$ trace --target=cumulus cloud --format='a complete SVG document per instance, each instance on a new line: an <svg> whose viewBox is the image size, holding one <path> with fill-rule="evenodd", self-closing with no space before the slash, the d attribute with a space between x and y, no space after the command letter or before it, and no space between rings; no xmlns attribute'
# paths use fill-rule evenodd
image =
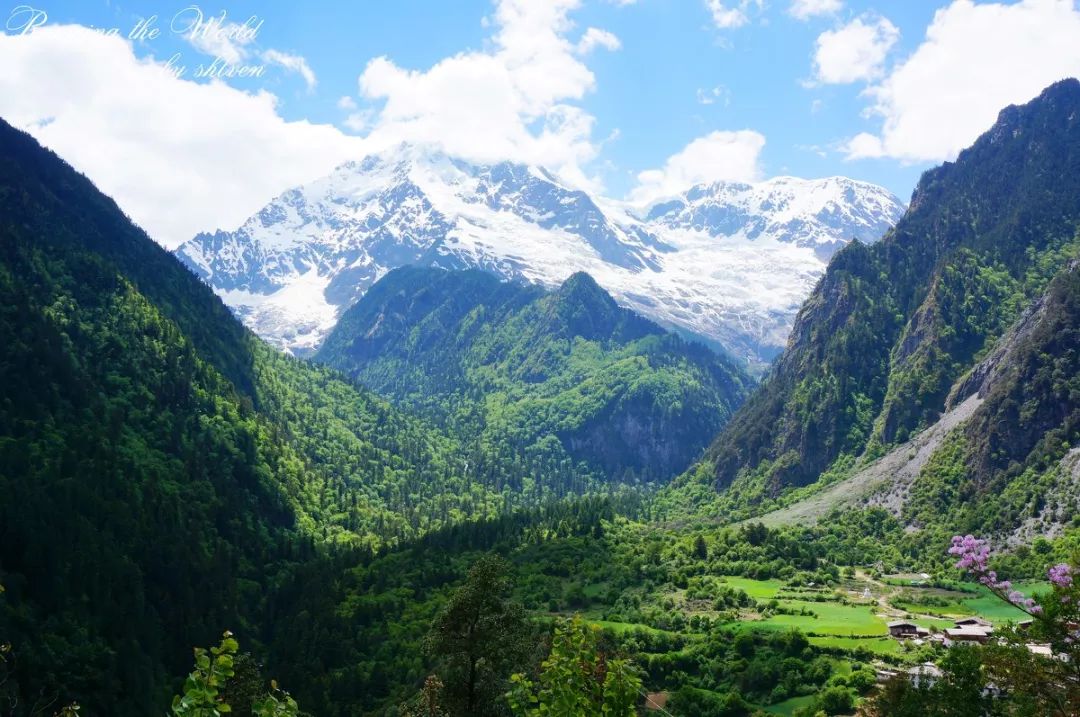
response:
<svg viewBox="0 0 1080 717"><path fill-rule="evenodd" d="M717 28L722 29L734 29L745 25L750 21L749 14L753 8L761 8L764 0L738 0L731 2L724 0L706 0L706 5Z"/></svg>
<svg viewBox="0 0 1080 717"><path fill-rule="evenodd" d="M246 93L218 81L202 83L180 79L162 64L136 57L130 42L77 26L48 25L22 36L0 35L0 117L27 131L92 179L159 242L171 248L202 230L237 226L273 196L294 185L316 179L347 158L364 154L363 143L330 126L286 121L277 113L277 98L268 92Z"/></svg>
<svg viewBox="0 0 1080 717"><path fill-rule="evenodd" d="M619 39L611 32L593 27L589 27L577 44L577 50L578 54L584 55L599 47L611 51L618 50L621 46Z"/></svg>
<svg viewBox="0 0 1080 717"><path fill-rule="evenodd" d="M970 0L956 0L935 14L923 42L912 55L866 92L872 101L869 111L883 120L879 133L862 133L847 142L848 158L889 157L911 162L938 161L952 158L992 125L1001 107L1030 100L1046 86L1062 78L1080 75L1080 14L1072 0L1023 0L1015 4L975 3Z"/></svg>
<svg viewBox="0 0 1080 717"><path fill-rule="evenodd" d="M639 205L645 205L666 197L675 195L695 185L720 181L733 181L752 182L762 178L760 155L766 141L762 134L751 130L734 131L715 131L694 140L679 152L668 158L662 168L643 171L637 177L638 183L629 196L630 201Z"/></svg>
<svg viewBox="0 0 1080 717"><path fill-rule="evenodd" d="M404 141L436 144L449 153L477 161L512 160L543 164L575 184L592 186L583 166L595 157L598 148L591 138L594 118L575 103L594 88L595 77L579 56L579 45L568 38L573 27L567 14L578 7L580 0L501 0L495 11L492 24L495 29L490 50L459 53L423 70L404 69L385 56L370 61L359 78L360 94L369 100L383 102L368 136L373 143L388 146ZM597 30L588 41L589 31L581 41L596 46L615 39Z"/></svg>
<svg viewBox="0 0 1080 717"><path fill-rule="evenodd" d="M788 9L788 13L793 17L800 20L805 21L814 17L834 14L838 12L843 8L843 4L842 0L793 0Z"/></svg>
<svg viewBox="0 0 1080 717"><path fill-rule="evenodd" d="M278 97L266 91L244 92L220 81L196 82L175 74L166 63L138 57L131 42L78 26L46 25L25 35L0 35L0 116L32 134L89 176L160 243L172 248L200 231L235 227L281 191L323 176L344 160L391 147L402 141L432 143L467 159L486 161L513 160L545 165L577 185L596 188L584 169L601 147L591 139L595 119L576 103L596 84L580 53L617 46L616 36L593 27L576 37L568 15L581 0L500 0L492 17L493 36L484 51L458 53L424 70L405 70L386 57L370 60L359 79L360 94L372 107L345 95L336 104L346 115L341 125L365 137L351 136L330 125L285 121L278 112ZM301 56L259 48L252 32L238 32L234 23L221 32L192 36L188 41L202 52L236 63L258 58L296 72L313 88L317 78Z"/></svg>
<svg viewBox="0 0 1080 717"><path fill-rule="evenodd" d="M873 79L881 74L887 55L898 40L900 35L898 28L886 18L867 14L859 17L837 29L824 32L817 38L814 63L816 81L825 84L844 84Z"/></svg>

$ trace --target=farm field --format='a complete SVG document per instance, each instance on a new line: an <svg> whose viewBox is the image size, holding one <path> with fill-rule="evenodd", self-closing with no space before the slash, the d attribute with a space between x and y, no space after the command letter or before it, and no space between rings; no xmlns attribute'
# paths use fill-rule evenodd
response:
<svg viewBox="0 0 1080 717"><path fill-rule="evenodd" d="M730 576L720 577L721 583L735 589L741 589L751 597L757 599L770 599L774 597L785 587L785 582L778 580L756 580L749 578Z"/></svg>
<svg viewBox="0 0 1080 717"><path fill-rule="evenodd" d="M997 624L1020 618L1024 613L1001 602L978 584L934 585L928 576L917 574L883 577L860 570L846 570L840 579L815 576L817 584L800 575L791 580L752 578L704 573L679 581L645 583L626 589L612 610L612 582L565 580L563 591L585 596L589 606L581 612L588 621L606 631L616 643L633 644L651 670L667 671L706 657L718 645L745 644L752 634L755 647L741 654L751 662L799 632L811 646L822 649L831 667L826 669L841 683L855 671L900 670L939 657L942 647L934 641L899 640L888 636L888 622L904 619L937 633L954 626L956 619L977 615ZM771 715L791 715L812 704L814 697L800 695L793 687L770 704L769 695L758 693L754 706ZM1023 583L1016 587L1027 594L1046 587L1044 583ZM737 635L716 641L713 636L716 629L734 629ZM685 711L678 695L670 694L670 707ZM543 613L549 616L570 615L574 608ZM724 694L722 688L706 685L711 694Z"/></svg>
<svg viewBox="0 0 1080 717"><path fill-rule="evenodd" d="M876 638L813 635L808 638L811 644L820 647L834 648L851 651L861 648L865 649L878 656L891 656L896 657L901 655L903 647L902 643L894 639L884 636Z"/></svg>
<svg viewBox="0 0 1080 717"><path fill-rule="evenodd" d="M780 601L782 608L809 612L813 614L776 614L763 621L768 624L790 628L797 628L808 634L823 634L845 636L882 636L887 634L886 621L875 613L876 604L851 605L834 602Z"/></svg>
<svg viewBox="0 0 1080 717"><path fill-rule="evenodd" d="M976 584L964 585L970 592L925 586L888 584L862 576L844 579L839 587L811 588L792 586L781 580L761 580L732 576L721 576L716 579L717 586L743 591L756 604L756 608L740 609L738 619L730 620L731 614L691 605L683 599L685 591L667 592L686 618L700 616L754 630L783 631L795 629L805 633L813 645L852 652L861 649L891 661L899 660L909 662L918 658L909 645L888 636L887 622L904 618L936 632L953 626L955 619L976 615L996 623L1020 619L1024 613L1003 603ZM586 613L592 623L620 635L639 628L648 633L672 636L675 632L642 622L605 620L599 612ZM1045 587L1044 583L1019 584L1019 589L1028 593ZM862 591L868 588L873 599L865 599Z"/></svg>

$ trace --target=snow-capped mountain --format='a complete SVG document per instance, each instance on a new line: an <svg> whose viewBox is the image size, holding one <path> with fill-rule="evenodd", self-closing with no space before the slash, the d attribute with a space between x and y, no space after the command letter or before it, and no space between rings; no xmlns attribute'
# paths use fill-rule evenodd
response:
<svg viewBox="0 0 1080 717"><path fill-rule="evenodd" d="M713 236L741 235L751 240L764 236L812 249L826 262L840 248L854 237L867 243L881 237L899 217L904 209L895 196L878 186L841 177L809 180L792 177L778 177L756 184L725 182L696 186L677 198L653 204L646 215L649 221L667 228L698 230Z"/></svg>
<svg viewBox="0 0 1080 717"><path fill-rule="evenodd" d="M781 177L758 184L724 183L700 186L638 214L625 205L570 188L543 169L508 163L477 165L417 146L405 146L342 165L327 177L278 196L236 230L200 234L177 249L176 254L211 285L252 329L273 343L300 355L314 350L333 327L339 315L388 270L406 264L484 268L506 278L556 285L576 271L587 271L620 302L661 323L717 343L755 363L770 359L784 344L794 315L834 251L849 240L874 241L902 214L903 205L883 188L843 178L808 180Z"/></svg>

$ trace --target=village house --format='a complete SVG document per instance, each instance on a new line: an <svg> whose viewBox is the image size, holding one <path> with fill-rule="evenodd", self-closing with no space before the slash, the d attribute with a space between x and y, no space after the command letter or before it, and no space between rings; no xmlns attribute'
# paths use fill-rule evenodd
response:
<svg viewBox="0 0 1080 717"><path fill-rule="evenodd" d="M955 627L944 629L944 642L946 646L959 642L984 644L988 642L993 633L993 624L979 616L955 621Z"/></svg>
<svg viewBox="0 0 1080 717"><path fill-rule="evenodd" d="M913 623L905 621L895 621L887 623L887 625L890 636L897 639L911 639L924 638L929 636L929 630L925 628L920 627Z"/></svg>
<svg viewBox="0 0 1080 717"><path fill-rule="evenodd" d="M948 628L944 630L946 646L960 642L986 644L989 640L992 634L992 629L988 628L972 626L966 626L962 627Z"/></svg>
<svg viewBox="0 0 1080 717"><path fill-rule="evenodd" d="M1027 643L1026 647L1031 654L1042 656L1042 657L1053 658L1054 654L1050 645L1042 643Z"/></svg>
<svg viewBox="0 0 1080 717"><path fill-rule="evenodd" d="M899 674L896 670L885 668L880 668L876 670L876 678L878 683L884 683L894 678Z"/></svg>

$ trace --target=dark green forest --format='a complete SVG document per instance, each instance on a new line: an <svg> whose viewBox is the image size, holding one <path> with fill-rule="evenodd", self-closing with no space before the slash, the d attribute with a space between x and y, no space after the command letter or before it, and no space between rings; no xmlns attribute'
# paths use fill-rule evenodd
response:
<svg viewBox="0 0 1080 717"><path fill-rule="evenodd" d="M49 705L60 694L77 694L87 709L100 714L148 714L162 700L192 645L207 644L225 628L259 637L272 592L295 568L340 546L368 551L459 522L492 516L572 490L572 485L547 485L521 465L461 444L423 421L403 414L335 372L281 356L240 327L212 292L128 221L113 202L31 138L5 125L2 129L0 285L4 353L0 368L0 479L2 483L0 581L5 587L3 638L18 646L9 688Z"/></svg>

